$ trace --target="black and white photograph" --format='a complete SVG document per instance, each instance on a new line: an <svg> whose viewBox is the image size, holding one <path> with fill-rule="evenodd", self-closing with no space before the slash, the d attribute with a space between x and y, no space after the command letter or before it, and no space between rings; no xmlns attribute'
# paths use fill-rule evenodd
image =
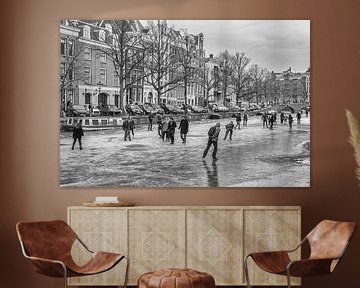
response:
<svg viewBox="0 0 360 288"><path fill-rule="evenodd" d="M311 125L310 52L310 20L128 20L61 20L60 25L60 75L59 79L60 159L60 187L306 187L310 187L310 129Z"/></svg>

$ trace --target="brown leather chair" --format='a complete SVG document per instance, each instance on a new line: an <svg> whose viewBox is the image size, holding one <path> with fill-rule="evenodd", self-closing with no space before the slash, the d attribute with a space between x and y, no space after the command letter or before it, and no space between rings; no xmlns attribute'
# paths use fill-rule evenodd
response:
<svg viewBox="0 0 360 288"><path fill-rule="evenodd" d="M64 278L64 286L67 287L67 277L73 277L86 276L101 273L110 270L115 266L124 258L127 262L124 285L124 288L126 288L128 276L129 259L126 255L106 252L93 252L85 245L67 223L61 220L56 220L52 221L28 222L21 222L17 223L16 228L22 251L25 257L30 259L36 271L46 276ZM78 266L74 261L71 255L71 249L73 244L77 239L84 247L88 251L92 254L91 258L84 266Z"/></svg>
<svg viewBox="0 0 360 288"><path fill-rule="evenodd" d="M251 287L248 273L247 260L250 256L258 266L263 270L270 273L282 275L286 275L289 288L291 287L290 276L298 277L311 276L328 274L334 271L335 268L343 256L348 246L356 227L356 223L352 222L340 222L328 220L324 220L317 225L301 242L297 247L291 250L281 251L275 251L251 253L244 258L244 269L247 287ZM308 240L311 250L310 257L306 259L292 261L288 254L295 251Z"/></svg>

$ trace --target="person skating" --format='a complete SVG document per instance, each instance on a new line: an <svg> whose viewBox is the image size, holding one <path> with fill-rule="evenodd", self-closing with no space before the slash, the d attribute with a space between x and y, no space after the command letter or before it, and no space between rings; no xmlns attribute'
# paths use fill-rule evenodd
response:
<svg viewBox="0 0 360 288"><path fill-rule="evenodd" d="M291 114L288 116L289 129L291 130L292 128L293 118Z"/></svg>
<svg viewBox="0 0 360 288"><path fill-rule="evenodd" d="M127 141L128 138L130 142L131 141L130 130L130 117L128 117L124 120L123 124L124 136L124 141Z"/></svg>
<svg viewBox="0 0 360 288"><path fill-rule="evenodd" d="M216 156L217 152L218 144L218 139L220 131L220 123L218 122L215 126L211 127L208 132L208 139L207 146L203 153L203 158L205 158L212 144L214 147L214 149L212 154L213 160L213 161L217 161L218 160Z"/></svg>
<svg viewBox="0 0 360 288"><path fill-rule="evenodd" d="M169 140L168 129L169 121L168 117L166 117L163 119L162 126L162 140L168 141Z"/></svg>
<svg viewBox="0 0 360 288"><path fill-rule="evenodd" d="M273 114L272 113L269 117L269 129L273 130L273 126L275 121L275 115Z"/></svg>
<svg viewBox="0 0 360 288"><path fill-rule="evenodd" d="M248 116L246 112L245 112L243 116L243 127L247 126Z"/></svg>
<svg viewBox="0 0 360 288"><path fill-rule="evenodd" d="M171 140L170 144L174 144L174 140L175 128L177 127L176 122L175 122L173 117L170 117L170 120L168 124L168 135L170 140Z"/></svg>
<svg viewBox="0 0 360 288"><path fill-rule="evenodd" d="M238 113L236 117L236 123L235 130L237 127L240 131L241 127L241 113Z"/></svg>
<svg viewBox="0 0 360 288"><path fill-rule="evenodd" d="M285 115L283 111L282 111L280 115L280 120L282 125L283 124L285 119Z"/></svg>
<svg viewBox="0 0 360 288"><path fill-rule="evenodd" d="M228 134L230 134L229 137L230 140L232 140L232 136L234 127L233 121L229 121L231 122L229 123L225 126L226 130L224 139L222 140L226 140Z"/></svg>
<svg viewBox="0 0 360 288"><path fill-rule="evenodd" d="M129 124L129 128L132 134L132 135L134 139L134 134L135 124L134 120L131 118L130 117Z"/></svg>
<svg viewBox="0 0 360 288"><path fill-rule="evenodd" d="M153 118L153 114L150 112L148 116L148 123L149 121L148 127L148 131L152 131Z"/></svg>
<svg viewBox="0 0 360 288"><path fill-rule="evenodd" d="M159 115L157 116L158 132L159 138L162 138L163 120L163 118Z"/></svg>
<svg viewBox="0 0 360 288"><path fill-rule="evenodd" d="M73 139L72 150L74 150L74 147L75 145L77 139L79 143L79 147L81 151L83 149L81 139L84 135L82 127L82 120L80 120L74 128L73 131Z"/></svg>
<svg viewBox="0 0 360 288"><path fill-rule="evenodd" d="M297 124L300 124L301 116L300 110L296 115L297 119Z"/></svg>
<svg viewBox="0 0 360 288"><path fill-rule="evenodd" d="M262 117L261 117L263 124L263 128L266 128L264 127L268 128L268 117L266 113L263 113Z"/></svg>
<svg viewBox="0 0 360 288"><path fill-rule="evenodd" d="M178 130L179 128L180 130L180 135L183 144L186 144L186 139L189 127L189 122L186 116L187 115L184 115L180 122Z"/></svg>

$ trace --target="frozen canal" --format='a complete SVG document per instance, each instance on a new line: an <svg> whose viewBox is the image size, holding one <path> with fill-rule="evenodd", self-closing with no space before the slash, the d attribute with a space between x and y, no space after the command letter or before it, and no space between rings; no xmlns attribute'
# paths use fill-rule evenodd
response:
<svg viewBox="0 0 360 288"><path fill-rule="evenodd" d="M277 124L274 130L264 129L259 116L250 117L247 127L234 131L232 140L223 140L225 133L225 125L231 120L236 124L234 119L221 119L221 130L218 145L217 162L212 162L212 146L207 156L203 161L202 155L207 143L207 130L219 120L206 120L190 123L189 131L186 145L182 144L178 130L176 130L174 146L162 141L157 134L157 125L153 126L153 131L147 131L147 126L140 126L135 128L135 137L131 142L123 140L123 130L97 131L86 131L82 140L84 149L79 151L77 142L75 150L71 150L72 138L72 132L60 132L60 164L61 168L60 183L61 187L127 187L131 186L146 187L254 187L310 187L310 118L303 117L301 125L297 125L295 119L292 131L285 125Z"/></svg>

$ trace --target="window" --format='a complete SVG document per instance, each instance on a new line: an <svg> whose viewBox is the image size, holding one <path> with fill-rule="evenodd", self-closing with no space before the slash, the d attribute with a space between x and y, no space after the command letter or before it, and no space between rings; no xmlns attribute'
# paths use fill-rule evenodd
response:
<svg viewBox="0 0 360 288"><path fill-rule="evenodd" d="M103 51L100 55L100 62L105 63L106 63L106 53L104 52Z"/></svg>
<svg viewBox="0 0 360 288"><path fill-rule="evenodd" d="M74 90L68 90L68 100L69 100L74 103Z"/></svg>
<svg viewBox="0 0 360 288"><path fill-rule="evenodd" d="M90 66L86 66L85 68L84 66L84 81L87 83L91 83L91 68Z"/></svg>
<svg viewBox="0 0 360 288"><path fill-rule="evenodd" d="M70 56L74 56L74 40L69 40L68 49L68 55Z"/></svg>
<svg viewBox="0 0 360 288"><path fill-rule="evenodd" d="M61 47L60 45L61 51L61 55L66 56L66 38L61 38Z"/></svg>
<svg viewBox="0 0 360 288"><path fill-rule="evenodd" d="M86 93L85 96L85 104L91 104L91 93Z"/></svg>
<svg viewBox="0 0 360 288"><path fill-rule="evenodd" d="M84 59L87 60L91 60L91 48L89 47L85 47L84 50Z"/></svg>
<svg viewBox="0 0 360 288"><path fill-rule="evenodd" d="M119 77L115 72L114 77L114 86L120 86L120 81Z"/></svg>
<svg viewBox="0 0 360 288"><path fill-rule="evenodd" d="M61 79L64 79L66 71L66 63L62 62L61 65Z"/></svg>
<svg viewBox="0 0 360 288"><path fill-rule="evenodd" d="M102 84L106 84L106 69L102 68L100 70L100 81Z"/></svg>
<svg viewBox="0 0 360 288"><path fill-rule="evenodd" d="M86 38L90 39L90 27L88 26L84 26L83 29L83 37Z"/></svg>
<svg viewBox="0 0 360 288"><path fill-rule="evenodd" d="M99 33L99 40L103 42L105 41L105 36L106 34L104 30L100 30Z"/></svg>

